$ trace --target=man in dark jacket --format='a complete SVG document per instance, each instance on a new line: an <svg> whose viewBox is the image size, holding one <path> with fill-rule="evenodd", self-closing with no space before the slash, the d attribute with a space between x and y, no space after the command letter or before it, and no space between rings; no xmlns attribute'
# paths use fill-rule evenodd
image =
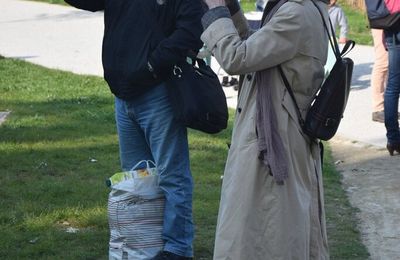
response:
<svg viewBox="0 0 400 260"><path fill-rule="evenodd" d="M104 19L105 25L102 57L105 79L115 97L115 113L119 138L121 163L123 170L129 170L140 160L152 160L156 163L160 177L160 187L165 192L166 201L162 236L165 243L164 249L153 259L166 259L171 260L192 259L193 255L192 245L194 233L192 217L192 196L193 184L189 164L189 154L186 127L174 118L165 83L172 70L174 64L185 59L191 53L196 53L201 46L200 36L202 32L201 21L202 11L201 0L64 0L77 8L92 11L104 10Z"/></svg>

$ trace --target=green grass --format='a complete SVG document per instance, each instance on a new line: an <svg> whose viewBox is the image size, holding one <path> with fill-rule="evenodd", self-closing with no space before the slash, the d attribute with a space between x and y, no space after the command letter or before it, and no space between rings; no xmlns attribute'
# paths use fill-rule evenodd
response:
<svg viewBox="0 0 400 260"><path fill-rule="evenodd" d="M105 207L107 191L104 185L105 178L118 169L118 150L116 143L115 128L113 124L112 103L103 80L95 77L76 76L70 73L56 72L19 61L0 59L0 111L11 110L10 118L0 127L0 185L0 224L2 228L0 232L0 259L52 259L63 256L67 259L102 258L106 255L106 249L102 244L107 243L108 225L105 217L106 211ZM61 224L66 220L73 226L82 229L78 234L65 233L66 226ZM96 164L90 161L96 159ZM35 243L29 242L37 239Z"/></svg>
<svg viewBox="0 0 400 260"><path fill-rule="evenodd" d="M245 13L246 12L255 11L255 1L253 0L241 0L240 3L241 7Z"/></svg>
<svg viewBox="0 0 400 260"><path fill-rule="evenodd" d="M362 243L360 239L360 233L357 227L358 221L355 216L358 211L358 209L352 207L349 202L345 192L342 187L341 182L342 177L335 169L329 146L327 143L324 143L325 147L324 165L323 168L325 205L328 239L331 258L333 260L346 260L350 259L355 260L360 259L358 260L368 259L369 255L366 248Z"/></svg>
<svg viewBox="0 0 400 260"><path fill-rule="evenodd" d="M349 31L348 38L354 40L357 44L364 45L371 45L373 44L371 35L370 30L368 26L369 25L366 13L365 11L355 9L350 7L351 6L346 5L345 1L339 1L340 5L343 9L345 13L348 20L349 27Z"/></svg>
<svg viewBox="0 0 400 260"><path fill-rule="evenodd" d="M51 70L20 61L0 58L0 111L12 110L7 120L0 128L0 198L0 259L101 259L107 259L108 229L106 209L108 190L105 185L105 179L119 170L118 147L113 112L113 98L103 80L97 77L80 76L69 73ZM191 164L196 185L194 205L197 227L196 256L209 259L213 249L213 240L220 192L221 176L225 161L230 133L229 129L220 134L212 136L193 131L190 132ZM81 229L78 233L72 234L65 232L69 226Z"/></svg>
<svg viewBox="0 0 400 260"><path fill-rule="evenodd" d="M75 75L71 73L52 70L21 61L0 58L0 111L12 111L5 123L0 126L0 259L107 259L108 229L106 209L108 190L103 181L119 169L117 138L113 115L113 99L104 81L99 77ZM196 259L211 259L213 250L214 238L222 174L227 154L227 144L230 140L232 121L228 129L217 135L208 135L195 131L190 131L189 137L192 169L195 181L194 210L196 229L195 251ZM354 217L355 210L351 208L340 184L340 175L334 171L329 155L325 166L326 206L327 210L328 230L332 259L364 259L367 255L365 247L361 244ZM79 233L66 233L68 227L79 228Z"/></svg>

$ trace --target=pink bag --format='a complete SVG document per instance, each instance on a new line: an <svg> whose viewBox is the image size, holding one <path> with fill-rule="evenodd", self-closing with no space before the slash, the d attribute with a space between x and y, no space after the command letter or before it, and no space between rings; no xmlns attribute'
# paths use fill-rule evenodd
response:
<svg viewBox="0 0 400 260"><path fill-rule="evenodd" d="M385 0L385 5L386 3L387 8L391 14L395 13L400 11L400 0Z"/></svg>

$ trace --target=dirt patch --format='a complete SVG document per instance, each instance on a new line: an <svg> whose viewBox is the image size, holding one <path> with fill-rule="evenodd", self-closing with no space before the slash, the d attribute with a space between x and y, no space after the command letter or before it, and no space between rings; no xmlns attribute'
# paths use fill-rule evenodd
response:
<svg viewBox="0 0 400 260"><path fill-rule="evenodd" d="M386 149L347 140L336 136L330 143L332 149L332 153L337 169L343 176L343 185L347 193L352 206L359 209L357 216L360 221L360 229L362 236L363 243L367 246L372 259L400 259L400 155L390 156Z"/></svg>

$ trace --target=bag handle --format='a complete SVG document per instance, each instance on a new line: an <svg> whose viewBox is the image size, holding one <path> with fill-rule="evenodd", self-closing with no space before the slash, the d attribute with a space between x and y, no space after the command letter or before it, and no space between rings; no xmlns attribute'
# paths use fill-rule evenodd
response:
<svg viewBox="0 0 400 260"><path fill-rule="evenodd" d="M191 59L191 63L190 63L186 60L185 60L181 62L185 62L190 65L188 66L196 67L196 63L198 67L199 68L203 68L208 67L203 59L189 57L187 57ZM172 71L174 76L181 78L182 74L183 74L183 70L181 65L177 64L175 64Z"/></svg>
<svg viewBox="0 0 400 260"><path fill-rule="evenodd" d="M333 26L329 17L328 18L331 32L329 30L323 15L321 11L318 7L316 3L313 0L311 1L318 11L322 19L325 30L328 36L329 41L332 48L337 59L341 58L340 57L340 52L339 48L334 31Z"/></svg>
<svg viewBox="0 0 400 260"><path fill-rule="evenodd" d="M146 167L147 169L151 168L152 165L154 169L155 167L156 169L156 165L155 162L154 162L151 160L142 160L140 161L135 165L131 168L131 171L137 170L138 166L144 163L146 163ZM139 169L141 169L140 167Z"/></svg>
<svg viewBox="0 0 400 260"><path fill-rule="evenodd" d="M340 54L341 58L342 57L346 55L354 48L355 44L355 42L351 40L348 40L345 44Z"/></svg>

